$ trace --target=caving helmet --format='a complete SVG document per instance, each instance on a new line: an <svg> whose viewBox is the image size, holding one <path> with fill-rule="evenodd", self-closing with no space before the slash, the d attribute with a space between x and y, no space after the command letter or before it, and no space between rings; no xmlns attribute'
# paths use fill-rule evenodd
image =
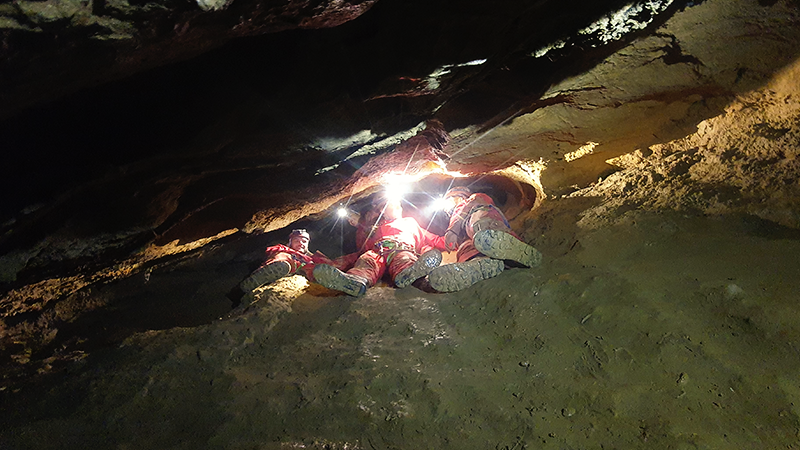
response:
<svg viewBox="0 0 800 450"><path fill-rule="evenodd" d="M460 197L464 199L469 198L472 193L469 187L463 186L458 186L450 188L445 194L444 198L456 197Z"/></svg>
<svg viewBox="0 0 800 450"><path fill-rule="evenodd" d="M310 239L310 236L306 229L295 229L293 230L292 230L289 236L289 238L290 242L292 238L296 236L305 237L306 239Z"/></svg>
<svg viewBox="0 0 800 450"><path fill-rule="evenodd" d="M304 229L293 229L290 234L288 241L289 247L297 251L304 253L308 253L308 245L310 240L310 236L308 232Z"/></svg>
<svg viewBox="0 0 800 450"><path fill-rule="evenodd" d="M447 202L444 208L445 213L449 216L452 215L454 208L462 202L467 200L472 194L471 190L465 186L457 186L449 189L442 198Z"/></svg>

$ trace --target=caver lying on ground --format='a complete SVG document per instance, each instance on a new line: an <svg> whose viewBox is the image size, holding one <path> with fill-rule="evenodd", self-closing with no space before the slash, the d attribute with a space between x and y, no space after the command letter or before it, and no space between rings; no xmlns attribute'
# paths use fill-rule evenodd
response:
<svg viewBox="0 0 800 450"><path fill-rule="evenodd" d="M319 251L313 254L309 251L308 247L310 240L310 234L304 229L295 229L290 233L288 245L279 244L271 246L266 249L266 262L238 285L243 292L250 292L261 286L274 282L281 278L297 273L301 273L313 281L313 272L315 265L323 263L330 264L340 267L346 265L347 256L333 261Z"/></svg>
<svg viewBox="0 0 800 450"><path fill-rule="evenodd" d="M499 275L505 267L503 260L511 260L530 267L540 264L542 255L533 247L520 240L516 233L512 231L505 217L488 195L481 193L472 194L467 187L453 187L444 195L447 205L445 210L450 217L449 227L444 236L447 250L458 250L456 263L443 265L433 270L428 277L431 287L441 292L449 292L461 290L479 281Z"/></svg>
<svg viewBox="0 0 800 450"><path fill-rule="evenodd" d="M318 283L331 289L341 291L353 296L362 296L368 287L375 285L382 277L387 270L395 286L402 288L425 276L441 263L442 256L439 250L444 248L444 238L436 235L424 229L411 217L402 217L402 208L399 200L388 200L383 197L377 197L373 204L373 211L383 210L382 217L367 234L363 252L350 270L344 272L328 264L318 264L314 270L314 277Z"/></svg>

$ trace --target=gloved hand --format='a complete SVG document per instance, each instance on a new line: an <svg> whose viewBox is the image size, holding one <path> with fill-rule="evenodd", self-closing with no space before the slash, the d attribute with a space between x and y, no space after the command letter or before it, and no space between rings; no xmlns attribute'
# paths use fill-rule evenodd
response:
<svg viewBox="0 0 800 450"><path fill-rule="evenodd" d="M445 248L449 251L456 250L458 246L457 242L458 238L457 234L451 230L447 230L444 236L445 244Z"/></svg>

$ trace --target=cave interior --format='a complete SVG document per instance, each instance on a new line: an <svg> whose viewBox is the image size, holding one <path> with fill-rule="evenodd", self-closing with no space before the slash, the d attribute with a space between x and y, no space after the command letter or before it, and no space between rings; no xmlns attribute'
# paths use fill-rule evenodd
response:
<svg viewBox="0 0 800 450"><path fill-rule="evenodd" d="M796 0L500 1L445 0L225 1L17 0L0 6L0 149L0 446L15 449L105 448L344 449L450 448L800 448L800 181L800 4ZM540 267L508 266L501 274L458 292L438 293L383 281L356 299L293 275L237 297L236 286L264 262L264 250L300 227L311 233L310 249L334 257L356 252L355 229L336 214L341 207L360 214L399 176L405 185L404 212L437 236L445 233L449 219L431 205L454 185L490 195L519 237L544 255Z"/></svg>

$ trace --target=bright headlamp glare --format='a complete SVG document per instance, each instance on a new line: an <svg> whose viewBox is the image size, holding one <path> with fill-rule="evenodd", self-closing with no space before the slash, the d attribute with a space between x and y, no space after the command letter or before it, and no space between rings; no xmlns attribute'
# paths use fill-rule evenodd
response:
<svg viewBox="0 0 800 450"><path fill-rule="evenodd" d="M385 198L390 202L398 202L403 200L404 196L409 190L409 186L404 183L393 183L385 185Z"/></svg>
<svg viewBox="0 0 800 450"><path fill-rule="evenodd" d="M449 202L445 197L440 197L433 200L430 204L428 208L431 212L438 211L443 211L449 206Z"/></svg>

